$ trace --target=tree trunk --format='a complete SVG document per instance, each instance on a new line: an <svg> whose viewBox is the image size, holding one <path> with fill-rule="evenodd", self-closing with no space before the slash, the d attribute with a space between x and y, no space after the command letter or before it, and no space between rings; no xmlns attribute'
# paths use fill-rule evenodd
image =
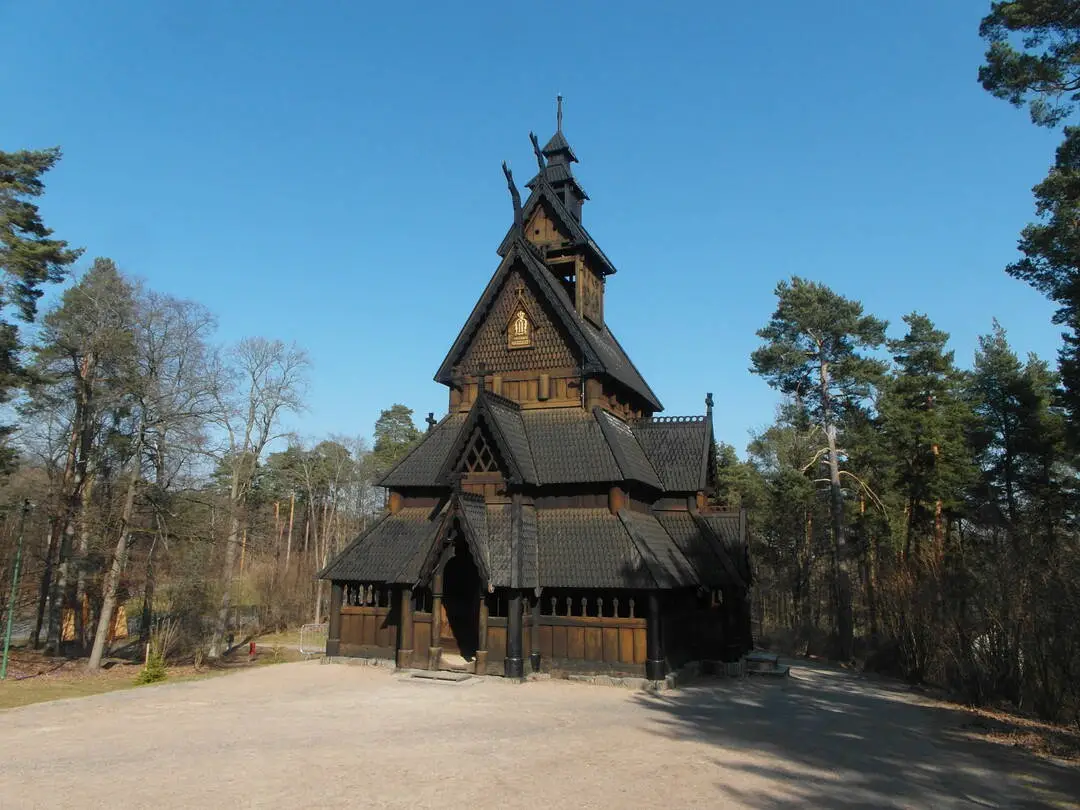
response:
<svg viewBox="0 0 1080 810"><path fill-rule="evenodd" d="M141 462L143 435L141 430L133 454L133 467L122 510L117 542L112 561L103 586L103 598L102 605L87 669L94 670L99 668L104 654L116 607L118 587L126 562L132 514L138 485L141 479Z"/></svg>
<svg viewBox="0 0 1080 810"><path fill-rule="evenodd" d="M58 517L54 516L49 520L49 528L45 545L45 558L42 573L34 628L30 640L31 649L39 649L41 645L41 633L45 626L46 617L52 585L56 556L58 551L59 529Z"/></svg>
<svg viewBox="0 0 1080 810"><path fill-rule="evenodd" d="M233 476L233 480L230 492L230 506L229 531L226 542L223 581L224 585L221 604L208 652L208 658L215 659L221 656L226 633L231 602L233 575L237 554L241 541L240 510L243 504L243 498L240 481L240 470L235 470Z"/></svg>
<svg viewBox="0 0 1080 810"><path fill-rule="evenodd" d="M145 575L143 601L140 628L140 642L144 645L149 642L153 617L153 608L155 585L155 577L153 565L153 557L158 537L155 537L148 551L145 569Z"/></svg>
<svg viewBox="0 0 1080 810"><path fill-rule="evenodd" d="M80 513L80 528L78 548L78 559L80 563L76 582L75 613L75 639L80 655L86 650L87 630L84 620L84 605L87 601L86 581L87 559L89 555L90 533L90 528L86 518L91 503L94 480L90 475L82 494Z"/></svg>
<svg viewBox="0 0 1080 810"><path fill-rule="evenodd" d="M295 493L290 493L290 504L288 525L286 546L285 567L286 576L289 570L294 522L295 500Z"/></svg>

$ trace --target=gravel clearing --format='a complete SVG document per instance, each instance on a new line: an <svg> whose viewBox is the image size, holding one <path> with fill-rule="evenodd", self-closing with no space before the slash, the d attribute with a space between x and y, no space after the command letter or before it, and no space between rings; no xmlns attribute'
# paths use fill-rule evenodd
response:
<svg viewBox="0 0 1080 810"><path fill-rule="evenodd" d="M554 680L518 684L475 678L459 683L415 679L378 668L308 663L264 667L206 680L171 684L0 711L0 808L68 807L199 808L233 807L504 808L512 806L610 808L827 808L1080 807L1080 771L971 737L962 728L970 716L895 686L822 667L797 665L790 678L707 681L658 695Z"/></svg>

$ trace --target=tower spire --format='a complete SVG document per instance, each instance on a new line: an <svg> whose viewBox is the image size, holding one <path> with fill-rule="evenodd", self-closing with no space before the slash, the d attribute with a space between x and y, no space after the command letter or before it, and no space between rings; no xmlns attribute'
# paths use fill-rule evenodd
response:
<svg viewBox="0 0 1080 810"><path fill-rule="evenodd" d="M561 94L557 94L557 132L561 133L562 129L563 115L563 98Z"/></svg>

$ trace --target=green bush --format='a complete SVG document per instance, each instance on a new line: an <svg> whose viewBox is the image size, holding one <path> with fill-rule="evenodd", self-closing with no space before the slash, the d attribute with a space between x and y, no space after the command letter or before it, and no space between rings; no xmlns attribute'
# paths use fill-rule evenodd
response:
<svg viewBox="0 0 1080 810"><path fill-rule="evenodd" d="M164 656L154 652L151 652L143 669L140 671L135 680L135 684L140 685L158 682L167 679L167 671Z"/></svg>

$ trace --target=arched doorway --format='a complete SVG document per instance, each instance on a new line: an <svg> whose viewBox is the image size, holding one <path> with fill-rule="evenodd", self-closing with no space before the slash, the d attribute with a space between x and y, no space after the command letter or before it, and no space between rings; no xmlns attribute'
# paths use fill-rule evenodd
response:
<svg viewBox="0 0 1080 810"><path fill-rule="evenodd" d="M481 592L481 580L473 559L465 543L460 537L455 542L454 554L446 563L443 573L442 623L440 644L445 652L460 654L466 661L473 661L479 645L479 615Z"/></svg>

